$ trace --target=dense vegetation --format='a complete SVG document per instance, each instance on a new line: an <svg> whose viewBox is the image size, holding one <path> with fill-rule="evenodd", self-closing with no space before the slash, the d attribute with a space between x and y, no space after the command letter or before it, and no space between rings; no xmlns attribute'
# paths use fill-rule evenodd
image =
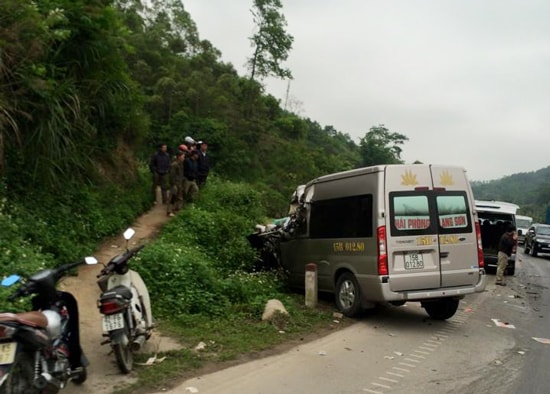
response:
<svg viewBox="0 0 550 394"><path fill-rule="evenodd" d="M512 202L520 206L519 214L533 217L536 222L546 223L547 211L550 206L550 166L530 173L519 173L507 176L500 179L484 182L472 182L472 189L477 199L484 200L496 200Z"/></svg>
<svg viewBox="0 0 550 394"><path fill-rule="evenodd" d="M250 63L255 70L256 78L239 76L232 65L220 62L220 53L210 42L200 39L195 24L180 1L99 0L95 1L50 0L37 2L28 0L5 0L0 3L0 174L1 219L7 230L1 235L2 259L14 261L1 267L4 275L14 264L24 272L26 267L14 257L26 255L26 260L66 262L82 255L94 242L115 232L150 205L152 199L147 194L145 164L158 143L163 142L174 148L188 135L208 141L215 175L224 180L251 184L265 196L265 215L278 216L285 213L288 197L295 186L324 173L366 165L375 156L399 163L400 146L406 137L390 132L382 126L372 127L358 146L347 134L282 109L278 100L266 93L258 78L268 75L291 77L291 72L277 63L287 58L293 38L278 31L286 27L279 0L254 0L252 10L259 31L251 38L255 44ZM282 41L274 46L274 36Z"/></svg>
<svg viewBox="0 0 550 394"><path fill-rule="evenodd" d="M146 162L158 143L167 143L172 151L189 135L208 142L213 166L211 180L195 206L171 221L158 240L140 254L142 272L153 293L155 313L177 327L192 316L195 322L220 315L224 309L253 322L266 299L275 296L288 300L291 309L294 304L275 274L254 272L255 257L244 237L259 220L285 214L290 193L299 184L326 173L375 164L401 162L400 154L407 137L379 125L365 125L365 135L357 144L348 134L282 108L279 100L265 92L261 78L270 75L289 79L293 74L282 63L291 53L293 38L287 31L280 0L251 0L251 11L258 30L251 38L250 76L240 76L231 64L220 61L221 53L210 41L201 40L195 24L180 0L1 0L0 5L0 227L0 277L14 272L25 275L43 267L66 263L90 254L102 238L118 233L153 204ZM541 220L550 195L550 167L533 173L512 175L497 181L473 184L476 198L504 200L519 203L522 212ZM4 303L6 290L0 288L0 309L25 308Z"/></svg>

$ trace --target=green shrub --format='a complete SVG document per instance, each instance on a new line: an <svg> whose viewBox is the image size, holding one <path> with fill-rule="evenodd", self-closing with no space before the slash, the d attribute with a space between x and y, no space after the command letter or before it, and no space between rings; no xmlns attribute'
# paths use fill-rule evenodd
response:
<svg viewBox="0 0 550 394"><path fill-rule="evenodd" d="M155 313L159 312L163 315L170 314L200 314L215 315L220 313L229 306L228 299L221 290L219 275L210 262L200 251L193 247L158 241L143 250L135 260L132 267L140 272L145 283L154 284L148 286Z"/></svg>
<svg viewBox="0 0 550 394"><path fill-rule="evenodd" d="M154 312L166 316L186 314L217 315L224 313L242 313L248 316L261 316L266 300L276 297L282 286L276 274L267 272L257 273L251 272L256 260L256 253L249 245L245 235L250 234L257 220L266 215L261 206L261 199L251 186L217 180L203 189L197 203L186 207L172 220L164 226L159 237L140 254L142 262L138 267L146 283L155 283L151 288Z"/></svg>

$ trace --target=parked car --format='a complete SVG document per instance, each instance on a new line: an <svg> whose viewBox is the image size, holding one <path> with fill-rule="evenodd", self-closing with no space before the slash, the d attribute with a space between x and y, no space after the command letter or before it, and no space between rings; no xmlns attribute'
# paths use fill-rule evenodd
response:
<svg viewBox="0 0 550 394"><path fill-rule="evenodd" d="M533 256L537 256L539 252L540 253L550 253L550 225L544 224L534 224L529 227L525 239L524 249L525 253L529 253Z"/></svg>
<svg viewBox="0 0 550 394"><path fill-rule="evenodd" d="M518 237L517 241L518 245L523 245L525 240L525 235L528 229L531 225L533 221L532 217L520 215L516 215L516 224Z"/></svg>
<svg viewBox="0 0 550 394"><path fill-rule="evenodd" d="M484 260L486 269L492 269L496 270L498 259L498 247L499 241L506 228L510 224L516 226L516 217L515 213L519 209L518 205L512 203L499 201L488 201L476 200L475 203L480 225ZM514 246L512 254L509 258L507 267L504 274L511 275L515 275L516 245Z"/></svg>

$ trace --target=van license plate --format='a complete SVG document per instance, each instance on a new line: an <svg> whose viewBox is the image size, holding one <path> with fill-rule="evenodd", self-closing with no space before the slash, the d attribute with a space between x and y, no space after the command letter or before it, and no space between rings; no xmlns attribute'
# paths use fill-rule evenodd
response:
<svg viewBox="0 0 550 394"><path fill-rule="evenodd" d="M122 312L117 314L108 315L104 315L102 320L103 330L106 331L110 331L124 328L124 321Z"/></svg>
<svg viewBox="0 0 550 394"><path fill-rule="evenodd" d="M414 252L404 253L404 265L405 269L423 269L424 267L423 256L421 253Z"/></svg>
<svg viewBox="0 0 550 394"><path fill-rule="evenodd" d="M17 343L15 342L9 342L5 343L0 343L0 365L5 364L12 364L15 358L15 356L17 348Z"/></svg>

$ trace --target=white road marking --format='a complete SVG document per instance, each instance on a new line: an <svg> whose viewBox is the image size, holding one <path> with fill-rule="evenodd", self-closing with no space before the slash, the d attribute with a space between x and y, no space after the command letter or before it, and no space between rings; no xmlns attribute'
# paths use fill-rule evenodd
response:
<svg viewBox="0 0 550 394"><path fill-rule="evenodd" d="M389 389L392 387L390 386L384 385L376 382L372 382L371 384L375 386Z"/></svg>

